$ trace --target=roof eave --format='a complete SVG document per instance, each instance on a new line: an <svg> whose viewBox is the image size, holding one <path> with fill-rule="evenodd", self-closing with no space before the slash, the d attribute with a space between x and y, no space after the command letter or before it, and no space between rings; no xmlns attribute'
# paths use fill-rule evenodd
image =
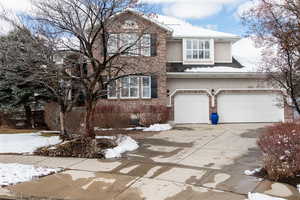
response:
<svg viewBox="0 0 300 200"><path fill-rule="evenodd" d="M266 73L258 72L168 72L167 75L168 78L243 78L248 79L255 78L264 79L268 76L267 75Z"/></svg>
<svg viewBox="0 0 300 200"><path fill-rule="evenodd" d="M213 39L219 39L229 41L235 42L241 39L242 38L238 36L234 37L225 37L227 36L219 37L205 36L201 36L193 35L195 36L189 35L175 35L177 36L172 36L172 39L176 39L191 38L198 38Z"/></svg>

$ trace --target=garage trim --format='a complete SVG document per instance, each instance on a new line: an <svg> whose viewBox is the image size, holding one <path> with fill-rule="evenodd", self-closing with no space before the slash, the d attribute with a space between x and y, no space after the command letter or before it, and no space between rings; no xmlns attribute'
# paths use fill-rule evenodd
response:
<svg viewBox="0 0 300 200"><path fill-rule="evenodd" d="M174 96L178 93L206 93L210 96L213 97L213 96L210 90L208 89L176 89L169 97L169 105L166 106L171 107L172 107L174 102Z"/></svg>

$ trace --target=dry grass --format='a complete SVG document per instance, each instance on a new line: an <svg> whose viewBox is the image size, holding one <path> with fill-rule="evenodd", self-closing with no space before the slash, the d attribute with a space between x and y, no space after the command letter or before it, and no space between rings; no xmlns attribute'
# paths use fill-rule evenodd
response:
<svg viewBox="0 0 300 200"><path fill-rule="evenodd" d="M101 136L110 136L125 135L129 136L135 139L141 139L153 136L154 135L159 133L161 132L145 132L138 130L108 130L106 131L95 131L96 135Z"/></svg>
<svg viewBox="0 0 300 200"><path fill-rule="evenodd" d="M29 129L16 129L4 128L0 128L0 134L16 134L29 133L33 133L38 132L41 130Z"/></svg>

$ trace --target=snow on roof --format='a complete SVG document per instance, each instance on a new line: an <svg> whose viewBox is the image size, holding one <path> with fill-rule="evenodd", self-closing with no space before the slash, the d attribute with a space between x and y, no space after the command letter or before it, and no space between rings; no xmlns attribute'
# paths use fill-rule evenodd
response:
<svg viewBox="0 0 300 200"><path fill-rule="evenodd" d="M223 38L234 39L238 40L239 36L232 34L220 32L208 29L205 29L199 26L196 26L183 20L168 16L160 15L156 15L152 17L155 22L156 20L156 23L161 24L168 27L173 31L173 37L207 37L212 38L210 37L217 38Z"/></svg>
<svg viewBox="0 0 300 200"><path fill-rule="evenodd" d="M234 44L232 48L232 53L234 58L244 67L242 68L225 67L220 66L214 67L198 67L187 69L186 72L197 72L208 73L212 72L219 73L243 73L260 72L261 70L260 64L262 59L261 54L263 49L255 47L255 45L253 41L249 38L243 38Z"/></svg>

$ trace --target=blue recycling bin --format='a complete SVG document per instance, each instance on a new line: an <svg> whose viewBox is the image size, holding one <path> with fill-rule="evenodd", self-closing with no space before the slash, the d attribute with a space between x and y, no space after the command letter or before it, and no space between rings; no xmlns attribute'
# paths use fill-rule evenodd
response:
<svg viewBox="0 0 300 200"><path fill-rule="evenodd" d="M216 113L212 113L211 116L211 121L213 125L217 125L219 121L219 115Z"/></svg>

